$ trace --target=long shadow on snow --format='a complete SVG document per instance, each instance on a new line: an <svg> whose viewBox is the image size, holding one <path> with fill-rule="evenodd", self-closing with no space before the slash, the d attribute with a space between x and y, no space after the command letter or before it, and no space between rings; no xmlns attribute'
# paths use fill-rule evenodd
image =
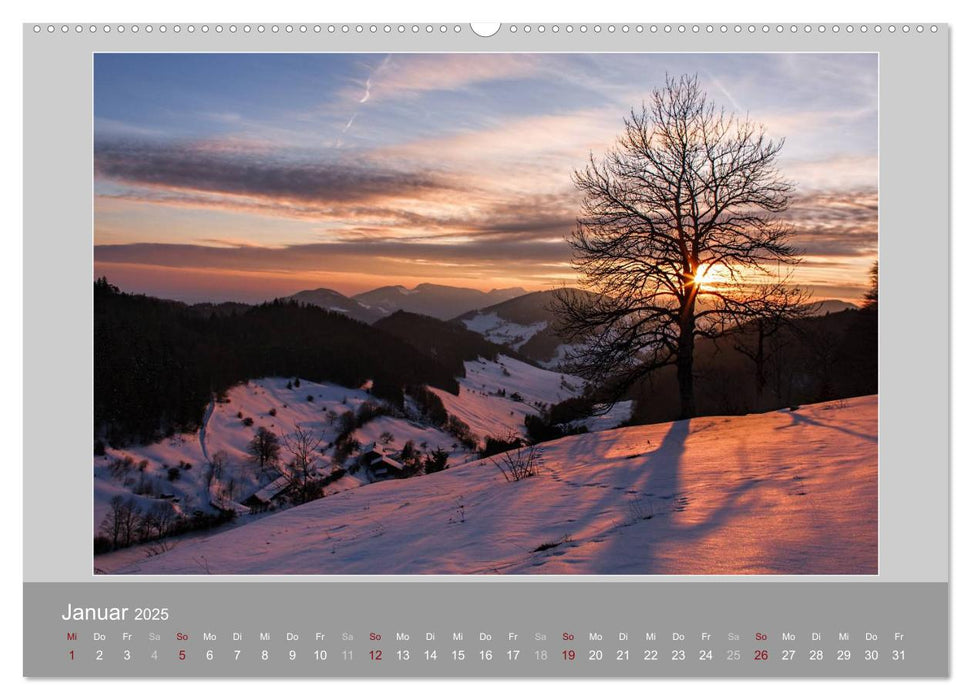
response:
<svg viewBox="0 0 971 700"><path fill-rule="evenodd" d="M657 557L654 550L668 545L683 543L702 538L722 527L730 520L743 496L758 485L758 481L744 481L727 492L721 504L703 521L680 527L665 523L665 540L649 543L645 548L632 551L616 552L623 545L620 538L615 538L608 549L596 558L608 562L627 559L636 566L619 572L593 567L589 573L634 573L649 574L657 572ZM637 488L642 495L654 494L653 499L661 499L660 502L674 503L672 498L682 492L682 461L691 423L689 419L674 422L658 448L646 456L645 467L648 471L647 480ZM657 521L653 518L630 523L630 527L650 527ZM694 573L689 562L685 562L683 569L670 573L689 574ZM674 512L668 512L657 517L670 518Z"/></svg>
<svg viewBox="0 0 971 700"><path fill-rule="evenodd" d="M824 423L794 411L789 414L792 421L790 425L784 427L794 427L800 425L806 425L834 430L864 440L876 443L878 441L875 436L862 433L841 426Z"/></svg>

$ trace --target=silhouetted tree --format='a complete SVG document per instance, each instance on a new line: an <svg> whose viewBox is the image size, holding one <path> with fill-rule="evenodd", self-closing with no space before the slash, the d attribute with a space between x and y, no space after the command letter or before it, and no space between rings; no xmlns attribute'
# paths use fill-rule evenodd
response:
<svg viewBox="0 0 971 700"><path fill-rule="evenodd" d="M757 277L772 279L771 266L797 263L787 229L776 216L787 209L792 185L776 171L776 158L784 142L768 140L761 126L716 108L693 77L668 78L640 111L632 111L615 148L574 173L574 182L582 197L581 212L569 241L582 283L595 295L559 291L554 306L560 317L558 332L585 347L571 358L575 371L598 383L611 382L616 398L635 381L663 366L676 365L681 418L696 414L693 359L696 336L717 337L729 329L738 317L751 312L745 283ZM704 280L714 272L725 281L720 284Z"/></svg>
<svg viewBox="0 0 971 700"><path fill-rule="evenodd" d="M160 539L166 536L175 521L175 513L171 505L167 503L159 503L145 513L141 520L138 536L139 540L144 541L156 539Z"/></svg>
<svg viewBox="0 0 971 700"><path fill-rule="evenodd" d="M868 272L869 280L869 288L865 293L862 307L854 322L850 325L843 340L837 361L848 374L849 383L845 389L853 395L876 393L878 389L878 368L877 364L878 346L878 291L879 273L878 262L874 261Z"/></svg>
<svg viewBox="0 0 971 700"><path fill-rule="evenodd" d="M288 482L290 494L296 502L303 503L314 499L320 492L317 473L318 449L322 441L321 437L315 436L311 431L295 424L293 432L284 435L282 439L284 447L291 454L291 459L283 469L283 475Z"/></svg>
<svg viewBox="0 0 971 700"><path fill-rule="evenodd" d="M129 546L137 536L141 523L141 513L131 498L126 499L119 495L115 495L110 502L110 508L103 521L100 529L102 534L111 540L113 548Z"/></svg>
<svg viewBox="0 0 971 700"><path fill-rule="evenodd" d="M260 472L263 473L267 467L275 467L279 460L280 448L279 440L276 434L261 426L247 447L252 459L259 467Z"/></svg>
<svg viewBox="0 0 971 700"><path fill-rule="evenodd" d="M810 300L812 295L798 287L788 284L788 277L774 283L758 285L750 291L749 298L744 305L740 305L734 341L734 348L754 364L757 407L761 408L764 394L768 381L766 370L769 362L784 346L786 341L770 342L797 320L811 315L817 307Z"/></svg>
<svg viewBox="0 0 971 700"><path fill-rule="evenodd" d="M870 286L864 296L863 310L876 311L878 303L878 294L879 268L878 261L874 261L870 268L869 272Z"/></svg>
<svg viewBox="0 0 971 700"><path fill-rule="evenodd" d="M408 440L404 445L400 453L399 460L403 464L407 466L412 466L415 461L419 456L419 454L415 447L414 440Z"/></svg>
<svg viewBox="0 0 971 700"><path fill-rule="evenodd" d="M426 455L423 464L425 473L429 474L442 471L448 467L447 463L449 454L445 449L438 447Z"/></svg>

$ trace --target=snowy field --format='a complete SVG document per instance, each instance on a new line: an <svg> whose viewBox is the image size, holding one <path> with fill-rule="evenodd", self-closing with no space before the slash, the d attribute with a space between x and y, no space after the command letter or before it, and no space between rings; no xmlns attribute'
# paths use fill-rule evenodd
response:
<svg viewBox="0 0 971 700"><path fill-rule="evenodd" d="M288 379L266 378L240 385L228 391L226 403L215 402L207 409L204 428L197 433L180 434L149 445L137 445L122 449L108 448L104 456L94 458L94 527L96 533L114 496L132 497L139 508L147 510L166 496L178 512L189 513L196 509L209 510L212 500L224 505L243 500L261 486L261 476L253 465L247 447L260 426L282 436L299 426L332 440L340 429L332 416L356 409L364 402L373 399L367 391L305 381L298 387L287 388ZM224 465L217 476L212 475L209 461L220 452ZM134 464L124 472L110 465L128 456ZM358 485L354 478L335 483L335 489ZM329 461L321 454L321 468L329 468ZM176 479L170 479L169 471L176 468Z"/></svg>
<svg viewBox="0 0 971 700"><path fill-rule="evenodd" d="M541 445L542 464L536 476L508 483L490 460L480 460L420 478L371 484L268 516L238 528L177 542L171 551L109 572L132 574L877 574L877 398L872 396L756 415L705 418L572 436Z"/></svg>
<svg viewBox="0 0 971 700"><path fill-rule="evenodd" d="M340 417L368 401L381 403L363 388L352 389L333 384L303 381L297 386L289 378L262 378L233 387L222 401L211 403L206 409L203 428L196 433L179 434L152 444L107 449L105 455L94 457L93 529L98 534L116 495L132 503L143 514L157 512L159 508L175 517L201 512L214 515L221 510L235 510L238 518L220 528L243 527L266 514L252 513L244 503L255 494L267 497L280 490L278 472L259 470L247 448L259 428L266 428L285 440L297 427L323 439L317 462L317 476L324 477L335 467L333 443L341 429ZM487 435L504 437L524 433L523 416L540 412L540 406L578 394L583 387L580 379L543 370L500 355L497 362L482 360L466 363L467 377L460 380L460 396L437 390L449 412L470 424L482 443ZM362 447L376 444L393 457L410 441L419 453L426 454L442 448L447 454L450 468L476 459L476 452L462 446L455 436L422 422L413 401L407 399L408 416L381 416L357 428L352 435ZM98 570L109 570L155 554L156 547L142 544L97 555L95 565ZM371 484L372 478L364 471L352 469L325 488L326 496ZM609 414L581 421L591 430L611 429L631 415L628 401L615 407ZM199 532L179 536L180 541L198 539ZM353 465L357 458L354 452L344 465ZM285 448L280 458L288 459ZM272 508L282 507L276 500Z"/></svg>
<svg viewBox="0 0 971 700"><path fill-rule="evenodd" d="M507 346L517 350L537 333L543 331L549 323L542 321L527 325L520 324L501 318L496 312L488 313L479 312L470 319L463 319L462 322L467 329L478 333L493 343Z"/></svg>

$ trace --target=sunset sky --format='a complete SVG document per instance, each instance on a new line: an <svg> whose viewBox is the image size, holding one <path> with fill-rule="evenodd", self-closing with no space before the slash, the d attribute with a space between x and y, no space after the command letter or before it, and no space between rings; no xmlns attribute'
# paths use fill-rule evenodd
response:
<svg viewBox="0 0 971 700"><path fill-rule="evenodd" d="M519 286L535 291L574 280L566 238L575 222L578 198L571 181L572 171L613 144L630 109L641 104L668 74L696 73L713 102L765 124L771 137L786 137L779 167L798 187L787 215L804 258L796 280L813 287L817 297L859 300L866 285L866 270L877 255L877 55L871 54L96 54L94 58L94 214L95 271L123 289L189 301L222 300L257 301L321 286L352 294L385 285L431 282L484 289Z"/></svg>

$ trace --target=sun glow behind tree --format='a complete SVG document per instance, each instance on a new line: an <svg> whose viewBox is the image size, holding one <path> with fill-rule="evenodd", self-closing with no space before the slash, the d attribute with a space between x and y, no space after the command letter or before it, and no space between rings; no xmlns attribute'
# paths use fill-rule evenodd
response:
<svg viewBox="0 0 971 700"><path fill-rule="evenodd" d="M641 378L667 365L676 365L682 418L695 415L693 351L696 337L716 338L748 320L768 313L788 281L776 271L793 268L800 262L783 214L788 209L794 186L776 167L784 141L769 139L762 125L717 107L703 90L696 75L668 78L639 112L633 109L614 148L573 175L582 200L576 227L569 239L574 265L591 296L564 290L557 299L561 331L584 346L571 357L574 370L591 380L613 386L615 398Z"/></svg>

